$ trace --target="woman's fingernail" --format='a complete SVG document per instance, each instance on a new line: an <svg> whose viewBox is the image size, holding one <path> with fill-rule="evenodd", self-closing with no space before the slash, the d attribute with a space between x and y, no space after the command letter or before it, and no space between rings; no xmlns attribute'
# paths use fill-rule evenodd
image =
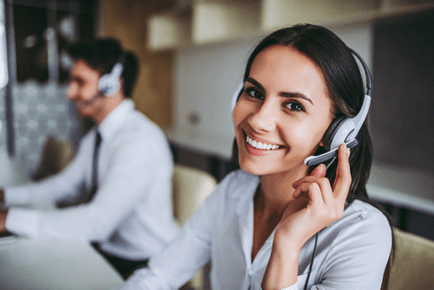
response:
<svg viewBox="0 0 434 290"><path fill-rule="evenodd" d="M345 151L348 155L349 157L350 153L350 148L348 148L345 142L342 143L343 149L345 149Z"/></svg>

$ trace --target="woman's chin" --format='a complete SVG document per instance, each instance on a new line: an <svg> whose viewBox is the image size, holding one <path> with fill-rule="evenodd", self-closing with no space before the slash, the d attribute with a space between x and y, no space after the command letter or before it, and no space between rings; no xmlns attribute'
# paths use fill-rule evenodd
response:
<svg viewBox="0 0 434 290"><path fill-rule="evenodd" d="M240 167L243 171L253 175L257 175L259 176L271 174L275 173L275 169L273 168L268 168L265 166L260 166L256 164L249 164L249 162L243 162L245 163L240 163Z"/></svg>
<svg viewBox="0 0 434 290"><path fill-rule="evenodd" d="M240 167L243 171L253 175L264 176L278 174L287 174L291 172L295 173L296 172L302 172L307 173L308 167L304 164L303 160L295 160L291 162L289 160L286 164L273 163L272 160L268 160L268 162L255 162L252 160L244 160L240 157L239 162ZM287 164L293 164L291 166Z"/></svg>

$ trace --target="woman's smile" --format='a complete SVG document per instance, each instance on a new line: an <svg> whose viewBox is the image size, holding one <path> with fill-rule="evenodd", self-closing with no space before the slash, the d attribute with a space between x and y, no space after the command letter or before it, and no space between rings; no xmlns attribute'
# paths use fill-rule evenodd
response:
<svg viewBox="0 0 434 290"><path fill-rule="evenodd" d="M285 146L277 144L273 142L268 141L264 139L255 137L250 137L244 130L245 142L247 151L251 154L256 156L260 156L264 155L270 151L276 151L285 148Z"/></svg>

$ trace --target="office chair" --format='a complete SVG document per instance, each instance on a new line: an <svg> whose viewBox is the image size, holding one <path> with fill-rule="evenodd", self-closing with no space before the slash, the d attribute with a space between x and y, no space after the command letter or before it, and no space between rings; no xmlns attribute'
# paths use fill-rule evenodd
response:
<svg viewBox="0 0 434 290"><path fill-rule="evenodd" d="M65 168L74 156L74 151L73 147L70 143L62 141L53 136L49 136L46 140L43 146L40 159L37 167L31 177L33 181L37 181L60 172Z"/></svg>
<svg viewBox="0 0 434 290"><path fill-rule="evenodd" d="M434 289L434 241L429 240L424 238L398 229L394 229L396 247L395 252L395 256L391 264L391 270L389 278L389 287L387 288L383 287L382 289L395 290L413 289L422 290L429 290Z"/></svg>
<svg viewBox="0 0 434 290"><path fill-rule="evenodd" d="M186 221L193 215L205 199L214 189L216 185L216 181L214 177L202 171L195 169L179 165L175 165L173 175L173 192L174 214L177 219L179 226L183 226ZM204 268L200 269L196 275L183 289L204 289L205 280L204 269L206 266Z"/></svg>

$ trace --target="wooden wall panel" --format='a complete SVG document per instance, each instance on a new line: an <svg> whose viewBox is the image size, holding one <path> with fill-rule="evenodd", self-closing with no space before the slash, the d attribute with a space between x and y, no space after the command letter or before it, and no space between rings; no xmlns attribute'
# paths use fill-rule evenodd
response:
<svg viewBox="0 0 434 290"><path fill-rule="evenodd" d="M148 49L146 43L147 35L147 20L151 13L167 10L173 5L172 1L165 0L161 1L114 0L100 0L99 7L100 20L99 18L98 36L114 37L120 40L125 49L131 50L136 53L140 60L140 70L133 96L137 109L142 112L161 127L170 127L172 120L172 72L173 52L153 52Z"/></svg>

